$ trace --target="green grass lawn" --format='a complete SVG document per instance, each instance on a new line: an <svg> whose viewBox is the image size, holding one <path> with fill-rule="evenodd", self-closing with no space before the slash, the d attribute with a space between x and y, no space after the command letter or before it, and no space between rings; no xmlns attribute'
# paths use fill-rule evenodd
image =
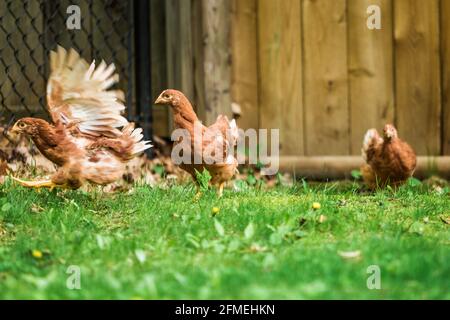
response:
<svg viewBox="0 0 450 320"><path fill-rule="evenodd" d="M193 201L195 191L192 185L163 188L137 187L130 193L103 194L78 191L31 191L7 183L0 187L0 297L6 299L212 299L307 299L314 298L337 299L399 299L424 298L450 299L450 230L444 219L450 215L449 190L445 189L438 193L420 185L410 185L397 191L387 190L372 194L360 192L359 185L333 183L310 186L301 183L293 187L279 187L266 191L249 188L239 193L227 189L223 198L217 199L214 192L208 192L197 202ZM381 271L381 290L368 290L367 285L367 267L377 264ZM81 273L81 290L71 290L66 287L70 265L79 266ZM342 257L353 251L360 251L354 258ZM322 204L320 209L311 209L314 202ZM214 217L213 207L221 209Z"/></svg>

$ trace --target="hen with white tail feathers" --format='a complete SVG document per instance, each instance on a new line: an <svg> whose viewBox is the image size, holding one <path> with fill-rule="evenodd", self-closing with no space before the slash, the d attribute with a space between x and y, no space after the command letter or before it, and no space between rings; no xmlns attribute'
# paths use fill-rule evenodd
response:
<svg viewBox="0 0 450 320"><path fill-rule="evenodd" d="M393 125L388 124L384 126L383 137L380 136L376 129L371 129L367 131L363 141L362 155L366 163L361 169L362 174L365 182L369 188L374 189L379 187L382 188L388 185L396 187L404 183L407 179L413 175L417 162L415 153L411 146L399 138L397 131Z"/></svg>
<svg viewBox="0 0 450 320"><path fill-rule="evenodd" d="M28 135L36 145L43 155L60 167L56 174L49 180L29 182L16 179L23 185L27 187L59 187L78 188L85 182L103 185L119 180L125 171L127 162L151 146L149 141L143 141L142 128L137 128L120 114L125 110L123 92L119 90L110 90L111 86L118 82L119 78L114 65L107 65L103 60L97 68L94 61L89 65L73 48L68 52L58 45L57 51L50 52L51 73L47 85L47 109L52 120L52 124L38 118L23 118L16 122L11 132Z"/></svg>

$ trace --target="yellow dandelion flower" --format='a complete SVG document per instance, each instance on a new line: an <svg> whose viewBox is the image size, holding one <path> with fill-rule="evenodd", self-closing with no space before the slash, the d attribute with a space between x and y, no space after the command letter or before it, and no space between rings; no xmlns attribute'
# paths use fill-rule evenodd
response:
<svg viewBox="0 0 450 320"><path fill-rule="evenodd" d="M34 249L36 250L32 250L32 255L34 258L38 259L42 258L43 254L40 250Z"/></svg>
<svg viewBox="0 0 450 320"><path fill-rule="evenodd" d="M215 215L219 213L220 209L221 208L215 207L212 208L212 213Z"/></svg>
<svg viewBox="0 0 450 320"><path fill-rule="evenodd" d="M319 202L315 202L312 204L312 208L316 210L320 209L321 208L321 204Z"/></svg>

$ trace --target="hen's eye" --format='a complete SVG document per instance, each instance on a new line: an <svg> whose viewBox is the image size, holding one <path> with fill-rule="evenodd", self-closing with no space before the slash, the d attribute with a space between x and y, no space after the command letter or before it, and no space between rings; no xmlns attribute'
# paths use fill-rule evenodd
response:
<svg viewBox="0 0 450 320"><path fill-rule="evenodd" d="M170 99L171 96L169 94L165 94L164 97L166 99Z"/></svg>
<svg viewBox="0 0 450 320"><path fill-rule="evenodd" d="M18 124L19 128L25 128L26 126L26 124L22 122L21 122Z"/></svg>

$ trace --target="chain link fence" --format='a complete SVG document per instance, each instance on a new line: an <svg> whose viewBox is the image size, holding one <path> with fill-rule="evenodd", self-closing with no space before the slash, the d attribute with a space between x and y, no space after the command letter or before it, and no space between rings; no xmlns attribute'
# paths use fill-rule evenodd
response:
<svg viewBox="0 0 450 320"><path fill-rule="evenodd" d="M114 63L120 76L120 82L115 86L125 92L128 109L128 116L132 119L136 118L135 112L134 65L134 33L132 0L1 0L0 5L0 124L6 124L13 118L28 116L46 117L45 104L46 83L49 73L49 51L55 49L58 44L67 49L74 48L88 61L95 60L99 62L103 59L108 63ZM69 6L77 5L81 14L81 28L72 30L67 27L67 20L75 11Z"/></svg>

